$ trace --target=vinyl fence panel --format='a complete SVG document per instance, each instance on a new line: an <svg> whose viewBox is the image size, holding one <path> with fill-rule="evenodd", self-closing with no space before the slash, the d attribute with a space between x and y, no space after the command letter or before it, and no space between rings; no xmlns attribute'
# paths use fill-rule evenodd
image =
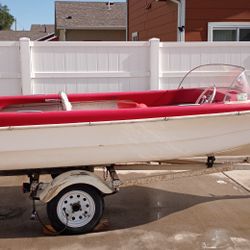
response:
<svg viewBox="0 0 250 250"><path fill-rule="evenodd" d="M203 42L199 43L195 42L190 43L176 42L161 42L156 38L143 42L32 42L27 38L21 38L19 42L0 42L0 95L38 94L43 93L56 93L63 91L70 93L104 92L125 91L136 91L154 89L175 89L184 75L191 69L201 64L216 63L223 63L244 66L247 70L248 77L250 77L250 42Z"/></svg>
<svg viewBox="0 0 250 250"><path fill-rule="evenodd" d="M22 90L20 81L21 79L20 58L19 46L19 42L0 42L0 95L18 95L22 94Z"/></svg>
<svg viewBox="0 0 250 250"><path fill-rule="evenodd" d="M178 43L174 43L161 43L159 51L160 57L160 81L159 85L161 89L174 89L178 84L186 73L193 68L203 64L210 64L215 63L230 64L242 66L246 68L248 77L250 82L250 42L217 42L219 43L209 42ZM190 82L190 88L192 85Z"/></svg>
<svg viewBox="0 0 250 250"><path fill-rule="evenodd" d="M132 91L149 89L149 47L148 42L135 43L117 42L54 42L49 43L31 42L32 60L32 82L34 93L54 93L62 90L68 93L83 92L125 91Z"/></svg>

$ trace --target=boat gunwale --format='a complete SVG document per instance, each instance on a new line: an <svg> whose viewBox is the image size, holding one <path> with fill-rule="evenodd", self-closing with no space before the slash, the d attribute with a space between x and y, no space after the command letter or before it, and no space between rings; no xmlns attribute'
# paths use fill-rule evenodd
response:
<svg viewBox="0 0 250 250"><path fill-rule="evenodd" d="M205 114L187 115L179 116L161 117L153 118L133 119L121 120L105 121L83 122L70 123L50 124L29 125L13 126L8 126L0 127L0 131L13 130L39 129L51 128L74 127L89 126L110 125L118 125L125 124L138 123L153 122L166 121L185 120L196 119L209 118L220 117L233 116L246 115L250 115L250 110L245 110L243 111L234 111L230 112L212 113Z"/></svg>

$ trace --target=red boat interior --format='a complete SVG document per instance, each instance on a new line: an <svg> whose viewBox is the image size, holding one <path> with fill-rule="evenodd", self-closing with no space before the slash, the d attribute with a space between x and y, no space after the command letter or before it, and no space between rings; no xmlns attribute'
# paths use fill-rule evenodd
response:
<svg viewBox="0 0 250 250"><path fill-rule="evenodd" d="M207 103L201 104L197 103L197 99L203 95L211 96L213 89L207 89L204 94L204 89L200 88L194 89L163 90L157 91L108 93L82 94L74 94L66 95L65 93L57 95L42 95L24 96L0 97L0 127L11 126L54 124L107 121L141 119L162 117L181 116L216 113L249 110L250 106L248 103L234 104L224 104L225 94L225 90L217 90L215 95L211 104ZM231 92L226 92L231 102L236 100L237 92L232 90Z"/></svg>

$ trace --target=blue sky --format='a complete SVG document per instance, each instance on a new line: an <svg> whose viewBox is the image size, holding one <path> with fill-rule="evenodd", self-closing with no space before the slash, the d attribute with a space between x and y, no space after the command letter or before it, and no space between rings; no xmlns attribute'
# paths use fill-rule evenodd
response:
<svg viewBox="0 0 250 250"><path fill-rule="evenodd" d="M17 20L17 29L20 30L24 30L22 29L29 30L32 23L33 24L54 24L54 4L55 0L0 0L1 5L7 5L10 10L10 12ZM88 2L106 2L109 0L88 0ZM123 2L126 0L112 0L112 2Z"/></svg>

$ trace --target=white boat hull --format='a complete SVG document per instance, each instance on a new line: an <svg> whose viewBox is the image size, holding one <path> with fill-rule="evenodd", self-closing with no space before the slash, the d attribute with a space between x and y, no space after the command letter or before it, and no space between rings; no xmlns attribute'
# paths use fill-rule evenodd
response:
<svg viewBox="0 0 250 250"><path fill-rule="evenodd" d="M249 144L250 140L250 112L234 112L234 113L165 118L137 120L72 124L13 127L0 128L0 170L28 169L37 168L48 168L70 166L109 164L125 162L146 161L176 159L185 157L202 156L215 154L224 151Z"/></svg>
<svg viewBox="0 0 250 250"><path fill-rule="evenodd" d="M250 155L250 144L248 144L246 145L234 148L230 150L225 151L217 153L216 156L234 157L238 156L239 157L249 157Z"/></svg>

